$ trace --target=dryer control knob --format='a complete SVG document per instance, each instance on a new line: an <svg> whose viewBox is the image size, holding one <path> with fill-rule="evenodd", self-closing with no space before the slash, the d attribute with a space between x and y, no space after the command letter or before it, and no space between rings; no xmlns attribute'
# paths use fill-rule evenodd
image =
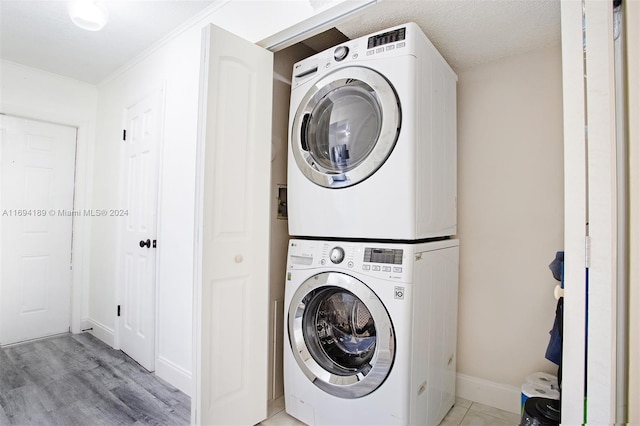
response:
<svg viewBox="0 0 640 426"><path fill-rule="evenodd" d="M334 51L334 59L337 61L341 61L347 57L349 50L350 49L346 46L338 46Z"/></svg>
<svg viewBox="0 0 640 426"><path fill-rule="evenodd" d="M334 247L331 251L329 256L331 261L335 264L337 264L341 263L344 259L345 254L344 250L340 247Z"/></svg>

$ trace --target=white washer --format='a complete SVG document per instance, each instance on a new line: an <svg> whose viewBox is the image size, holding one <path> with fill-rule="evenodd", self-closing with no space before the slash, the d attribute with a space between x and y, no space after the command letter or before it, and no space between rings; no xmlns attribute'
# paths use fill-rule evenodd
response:
<svg viewBox="0 0 640 426"><path fill-rule="evenodd" d="M294 239L289 242L285 296L284 358L285 411L308 425L438 425L454 403L455 386L458 268L459 244L458 239L416 244L398 244Z"/></svg>
<svg viewBox="0 0 640 426"><path fill-rule="evenodd" d="M293 236L406 240L413 240L456 235L456 75L416 24L409 23L353 40L296 63L293 69L289 127L288 186L289 233Z"/></svg>

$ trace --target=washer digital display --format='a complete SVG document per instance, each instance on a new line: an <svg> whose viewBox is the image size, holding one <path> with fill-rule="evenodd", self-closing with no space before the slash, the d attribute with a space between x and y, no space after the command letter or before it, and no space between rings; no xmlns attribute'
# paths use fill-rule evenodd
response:
<svg viewBox="0 0 640 426"><path fill-rule="evenodd" d="M374 248L366 247L364 253L364 262L380 263L401 265L403 257L403 249L390 249Z"/></svg>

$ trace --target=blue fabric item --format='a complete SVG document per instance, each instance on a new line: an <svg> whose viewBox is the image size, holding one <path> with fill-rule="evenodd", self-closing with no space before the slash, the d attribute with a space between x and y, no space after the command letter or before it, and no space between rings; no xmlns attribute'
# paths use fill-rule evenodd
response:
<svg viewBox="0 0 640 426"><path fill-rule="evenodd" d="M555 317L553 327L549 333L550 335L550 340L545 354L545 358L559 366L561 365L562 357L562 350L563 336L562 332L563 320L563 298L560 298L557 304Z"/></svg>
<svg viewBox="0 0 640 426"><path fill-rule="evenodd" d="M555 259L548 265L552 273L553 277L557 280L561 282L561 287L564 288L563 276L564 264L564 251L558 251L555 256Z"/></svg>
<svg viewBox="0 0 640 426"><path fill-rule="evenodd" d="M545 354L545 358L559 366L561 365L562 358L563 324L563 299L561 296L557 303L556 312L553 326L549 333L550 333L550 340ZM558 251L555 256L555 258L549 265L553 277L561 283L561 288L564 288L564 251Z"/></svg>

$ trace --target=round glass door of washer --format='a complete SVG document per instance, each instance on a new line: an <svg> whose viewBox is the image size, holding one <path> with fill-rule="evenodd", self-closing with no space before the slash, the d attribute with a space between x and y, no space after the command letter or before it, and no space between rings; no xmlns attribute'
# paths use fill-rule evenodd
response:
<svg viewBox="0 0 640 426"><path fill-rule="evenodd" d="M343 398L359 398L372 392L384 382L392 368L395 352L395 337L390 317L383 304L374 292L361 281L351 276L336 272L326 272L314 276L305 281L293 296L288 312L288 325L289 339L296 362L311 382L328 393Z"/></svg>

